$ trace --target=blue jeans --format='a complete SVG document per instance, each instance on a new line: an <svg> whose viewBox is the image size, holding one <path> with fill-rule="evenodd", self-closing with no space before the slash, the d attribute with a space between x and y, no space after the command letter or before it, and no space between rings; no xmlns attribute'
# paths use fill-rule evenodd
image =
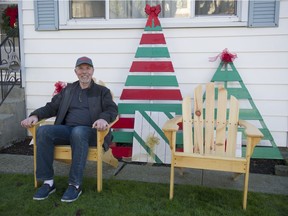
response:
<svg viewBox="0 0 288 216"><path fill-rule="evenodd" d="M38 128L36 136L37 142L37 154L36 161L37 159L36 175L37 179L42 181L47 180L53 179L54 175L53 163L54 159L54 144L65 145L71 145L72 153L72 163L70 168L69 177L69 184L78 185L82 185L83 174L85 167L87 159L88 151L89 146L96 146L96 129L86 126L75 126L75 127L63 125L43 125Z"/></svg>

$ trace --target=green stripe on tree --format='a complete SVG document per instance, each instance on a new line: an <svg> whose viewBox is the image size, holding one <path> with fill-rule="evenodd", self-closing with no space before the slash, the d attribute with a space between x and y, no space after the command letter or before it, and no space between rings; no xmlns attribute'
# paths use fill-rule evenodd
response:
<svg viewBox="0 0 288 216"><path fill-rule="evenodd" d="M160 26L156 26L155 28L153 24L153 27L150 27L148 26L144 28L144 31L162 31L162 27Z"/></svg>
<svg viewBox="0 0 288 216"><path fill-rule="evenodd" d="M239 74L237 73L235 73L231 71L229 71L226 73L222 71L220 72L222 73L215 73L215 74L212 79L211 81L215 82L220 81L224 81L222 80L229 81L242 81L242 80Z"/></svg>
<svg viewBox="0 0 288 216"><path fill-rule="evenodd" d="M125 85L126 86L158 86L177 87L179 86L177 80L175 76L162 76L152 75L154 76L146 75L129 75L127 78Z"/></svg>
<svg viewBox="0 0 288 216"><path fill-rule="evenodd" d="M133 132L118 131L114 131L112 132L113 138L113 142L122 143L132 143L133 141Z"/></svg>
<svg viewBox="0 0 288 216"><path fill-rule="evenodd" d="M118 109L119 113L124 114L135 114L135 112L136 110L141 111L149 111L168 112L174 112L176 115L181 114L182 111L181 104L161 104L137 103L119 103L118 105Z"/></svg>
<svg viewBox="0 0 288 216"><path fill-rule="evenodd" d="M137 50L135 57L136 58L169 58L170 56L169 52L167 47L139 47Z"/></svg>
<svg viewBox="0 0 288 216"><path fill-rule="evenodd" d="M259 146L253 150L252 158L256 158L277 159L283 159L281 153L277 147L265 147ZM245 157L246 153L246 147L242 147L242 156Z"/></svg>

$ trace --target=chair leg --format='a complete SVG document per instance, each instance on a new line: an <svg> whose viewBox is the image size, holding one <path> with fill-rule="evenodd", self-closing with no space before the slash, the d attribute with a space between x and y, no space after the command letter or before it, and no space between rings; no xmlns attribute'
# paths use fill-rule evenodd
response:
<svg viewBox="0 0 288 216"><path fill-rule="evenodd" d="M38 182L36 176L36 168L37 164L35 163L37 163L36 158L36 145L34 142L33 146L34 145L33 149L34 153L33 156L34 154L33 159L33 163L34 167L33 165L34 180L34 187L37 188L38 186Z"/></svg>
<svg viewBox="0 0 288 216"><path fill-rule="evenodd" d="M36 161L35 157L33 157L34 161L34 169L33 167L34 171L33 169L34 177L34 187L37 188L38 186L38 182L36 176Z"/></svg>
<svg viewBox="0 0 288 216"><path fill-rule="evenodd" d="M174 173L175 175L174 166L174 159L172 156L171 163L170 178L170 193L169 197L171 201L173 199L174 189Z"/></svg>
<svg viewBox="0 0 288 216"><path fill-rule="evenodd" d="M101 151L97 151L98 156L97 161L97 191L100 192L102 191L102 183L103 185L102 178L102 151L100 150Z"/></svg>
<svg viewBox="0 0 288 216"><path fill-rule="evenodd" d="M250 172L246 173L245 174L244 181L244 185L243 200L243 209L246 210L247 204L248 189L249 173Z"/></svg>
<svg viewBox="0 0 288 216"><path fill-rule="evenodd" d="M38 186L38 182L36 178L36 174L34 172L34 188L37 188Z"/></svg>

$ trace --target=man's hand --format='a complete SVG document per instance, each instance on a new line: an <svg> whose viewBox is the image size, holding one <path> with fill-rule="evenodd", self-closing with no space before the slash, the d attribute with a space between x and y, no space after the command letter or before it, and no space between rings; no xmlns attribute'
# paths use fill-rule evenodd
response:
<svg viewBox="0 0 288 216"><path fill-rule="evenodd" d="M108 127L108 122L106 120L102 119L99 119L97 120L93 123L92 128L95 128L100 131L102 130L106 130Z"/></svg>
<svg viewBox="0 0 288 216"><path fill-rule="evenodd" d="M35 115L33 115L21 121L21 126L25 128L29 128L33 126L34 124L38 122L38 117Z"/></svg>

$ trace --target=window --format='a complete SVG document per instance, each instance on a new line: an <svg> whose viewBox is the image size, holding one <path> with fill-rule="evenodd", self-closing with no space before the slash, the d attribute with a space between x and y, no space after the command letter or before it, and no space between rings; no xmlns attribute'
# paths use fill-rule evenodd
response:
<svg viewBox="0 0 288 216"><path fill-rule="evenodd" d="M226 0L89 0L72 0L68 1L59 1L60 21L60 28L71 27L89 27L90 24L92 28L102 27L107 28L115 28L123 26L128 27L143 27L143 19L147 18L144 8L145 9L146 4L153 6L160 4L161 8L161 12L159 16L161 19L161 24L166 27L175 26L179 27L194 26L212 26L243 25L247 25L248 1ZM142 25L137 25L141 19L142 21ZM62 11L66 11L66 13L62 13Z"/></svg>
<svg viewBox="0 0 288 216"><path fill-rule="evenodd" d="M237 5L237 1L235 0L226 0L222 1L218 0L196 0L195 9L195 15L198 16L213 16L226 15L231 16L237 15L237 11L236 9Z"/></svg>
<svg viewBox="0 0 288 216"><path fill-rule="evenodd" d="M123 19L144 18L146 17L145 13L143 9L147 3L151 5L156 5L160 4L162 9L160 17L169 18L175 18L190 17L192 13L191 12L191 4L190 0L163 0L158 1L132 0L109 0L107 6L109 9L109 19ZM237 15L236 7L238 2L235 0L195 0L195 16L199 16L232 15ZM81 1L77 0L71 0L71 18L106 18L105 9L105 0L94 1L84 0Z"/></svg>

